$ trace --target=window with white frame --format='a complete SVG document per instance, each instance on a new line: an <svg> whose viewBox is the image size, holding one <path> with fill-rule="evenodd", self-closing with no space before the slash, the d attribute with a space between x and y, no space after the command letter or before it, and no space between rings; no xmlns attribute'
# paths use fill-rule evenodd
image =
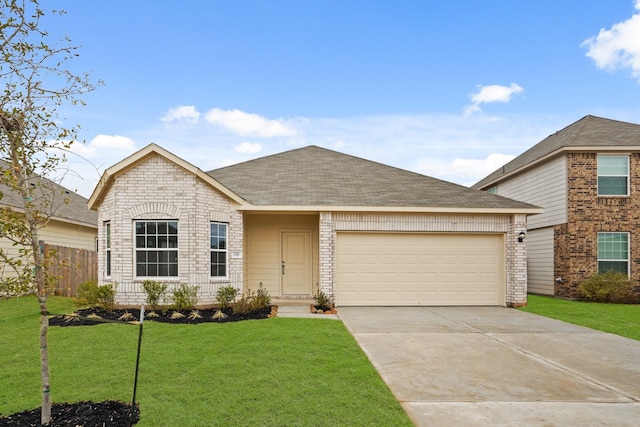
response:
<svg viewBox="0 0 640 427"><path fill-rule="evenodd" d="M597 155L597 162L598 184L598 196L626 196L630 193L628 192L629 184L629 156L617 155Z"/></svg>
<svg viewBox="0 0 640 427"><path fill-rule="evenodd" d="M137 277L178 277L178 221L135 221L135 265Z"/></svg>
<svg viewBox="0 0 640 427"><path fill-rule="evenodd" d="M611 270L628 274L629 268L629 233L623 232L598 232L598 273L604 273Z"/></svg>
<svg viewBox="0 0 640 427"><path fill-rule="evenodd" d="M211 260L210 265L211 273L211 277L227 277L227 234L228 226L226 223L212 222L210 225L210 254Z"/></svg>
<svg viewBox="0 0 640 427"><path fill-rule="evenodd" d="M109 221L104 223L105 229L105 275L110 278L111 275L111 225Z"/></svg>

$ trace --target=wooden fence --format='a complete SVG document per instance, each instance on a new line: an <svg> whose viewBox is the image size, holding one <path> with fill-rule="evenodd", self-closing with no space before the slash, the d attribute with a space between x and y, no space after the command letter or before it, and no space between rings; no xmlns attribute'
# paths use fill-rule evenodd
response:
<svg viewBox="0 0 640 427"><path fill-rule="evenodd" d="M51 273L60 277L55 292L58 295L73 297L77 296L77 290L79 285L85 282L92 280L97 282L97 269L98 255L96 251L45 244L44 247L45 254L51 255L48 267Z"/></svg>

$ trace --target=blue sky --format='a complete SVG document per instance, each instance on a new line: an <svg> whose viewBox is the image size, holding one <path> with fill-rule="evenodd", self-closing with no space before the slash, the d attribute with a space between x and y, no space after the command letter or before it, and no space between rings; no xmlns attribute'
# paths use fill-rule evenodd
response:
<svg viewBox="0 0 640 427"><path fill-rule="evenodd" d="M640 124L640 0L434 1L189 1L175 2L106 0L81 2L64 0L55 3L68 14L42 22L54 37L66 35L82 47L78 58L69 65L77 72L86 71L106 84L83 98L88 106L63 110L67 124L81 124L83 142L73 150L82 157L71 156L64 184L88 197L103 170L153 141L205 171L306 145L316 145L469 186L552 133L589 114Z"/></svg>

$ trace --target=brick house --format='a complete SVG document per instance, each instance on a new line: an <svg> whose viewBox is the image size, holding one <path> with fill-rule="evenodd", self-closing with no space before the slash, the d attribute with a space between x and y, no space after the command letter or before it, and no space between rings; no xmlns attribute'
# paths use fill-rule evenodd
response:
<svg viewBox="0 0 640 427"><path fill-rule="evenodd" d="M143 280L160 280L172 286L181 283L198 286L201 304L213 303L219 286L233 286L243 292L264 286L274 298L309 298L319 290L335 298L336 305L521 305L526 303L526 247L517 237L527 229L527 215L543 212L538 207L322 148L311 146L272 155L205 173L189 163L153 143L106 170L88 202L91 209L98 211L100 248L99 283L118 282L117 301L122 304L144 303Z"/></svg>
<svg viewBox="0 0 640 427"><path fill-rule="evenodd" d="M528 292L567 298L578 298L577 288L580 281L592 274L609 270L622 271L637 281L640 276L640 146L640 125L596 117L589 115L548 137L477 183L472 187L544 207L544 213L529 217L527 242L528 252Z"/></svg>

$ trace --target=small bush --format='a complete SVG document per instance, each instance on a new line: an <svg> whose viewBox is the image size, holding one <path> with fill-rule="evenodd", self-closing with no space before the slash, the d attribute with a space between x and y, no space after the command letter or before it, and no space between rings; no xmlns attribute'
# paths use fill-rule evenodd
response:
<svg viewBox="0 0 640 427"><path fill-rule="evenodd" d="M176 310L181 311L190 310L194 309L197 304L198 300L198 295L197 295L199 287L197 286L191 286L182 282L180 285L173 290L173 299L174 301L173 306Z"/></svg>
<svg viewBox="0 0 640 427"><path fill-rule="evenodd" d="M97 287L97 293L98 305L104 308L109 311L113 310L115 306L115 299L117 284L113 283L109 284L102 285Z"/></svg>
<svg viewBox="0 0 640 427"><path fill-rule="evenodd" d="M238 291L235 287L231 286L225 286L219 288L216 294L216 300L217 298L219 308L223 309L229 307L230 303L234 301L237 295Z"/></svg>
<svg viewBox="0 0 640 427"><path fill-rule="evenodd" d="M235 314L246 314L254 311L258 311L271 305L271 298L267 290L263 287L261 282L257 292L254 292L248 289L247 294L241 297L241 299L232 305L232 309Z"/></svg>
<svg viewBox="0 0 640 427"><path fill-rule="evenodd" d="M90 307L98 305L98 284L94 281L88 281L79 285L77 292L77 296L74 300L74 303L79 307Z"/></svg>
<svg viewBox="0 0 640 427"><path fill-rule="evenodd" d="M261 282L259 287L254 296L253 294L251 303L253 311L257 311L267 307L271 305L271 299L267 289L263 288Z"/></svg>
<svg viewBox="0 0 640 427"><path fill-rule="evenodd" d="M314 295L315 302L315 306L320 309L324 310L328 310L331 309L331 300L329 296L328 296L323 292L319 290L315 296Z"/></svg>
<svg viewBox="0 0 640 427"><path fill-rule="evenodd" d="M595 274L587 278L579 284L578 291L587 301L607 303L638 303L640 300L638 293L634 292L634 288L632 283L626 274L620 272L608 271L609 272Z"/></svg>
<svg viewBox="0 0 640 427"><path fill-rule="evenodd" d="M115 305L115 297L117 284L114 283L98 286L96 282L92 281L88 281L80 285L77 292L78 296L74 300L75 304L81 307L88 307L99 306L111 311Z"/></svg>
<svg viewBox="0 0 640 427"><path fill-rule="evenodd" d="M155 281L149 280L145 280L143 283L143 289L146 294L146 302L152 311L155 311L159 309L160 301L165 299L168 286L167 284Z"/></svg>
<svg viewBox="0 0 640 427"><path fill-rule="evenodd" d="M252 297L249 295L243 296L237 301L232 305L232 311L236 314L243 315L241 314L246 314L252 311L252 304L251 306Z"/></svg>

